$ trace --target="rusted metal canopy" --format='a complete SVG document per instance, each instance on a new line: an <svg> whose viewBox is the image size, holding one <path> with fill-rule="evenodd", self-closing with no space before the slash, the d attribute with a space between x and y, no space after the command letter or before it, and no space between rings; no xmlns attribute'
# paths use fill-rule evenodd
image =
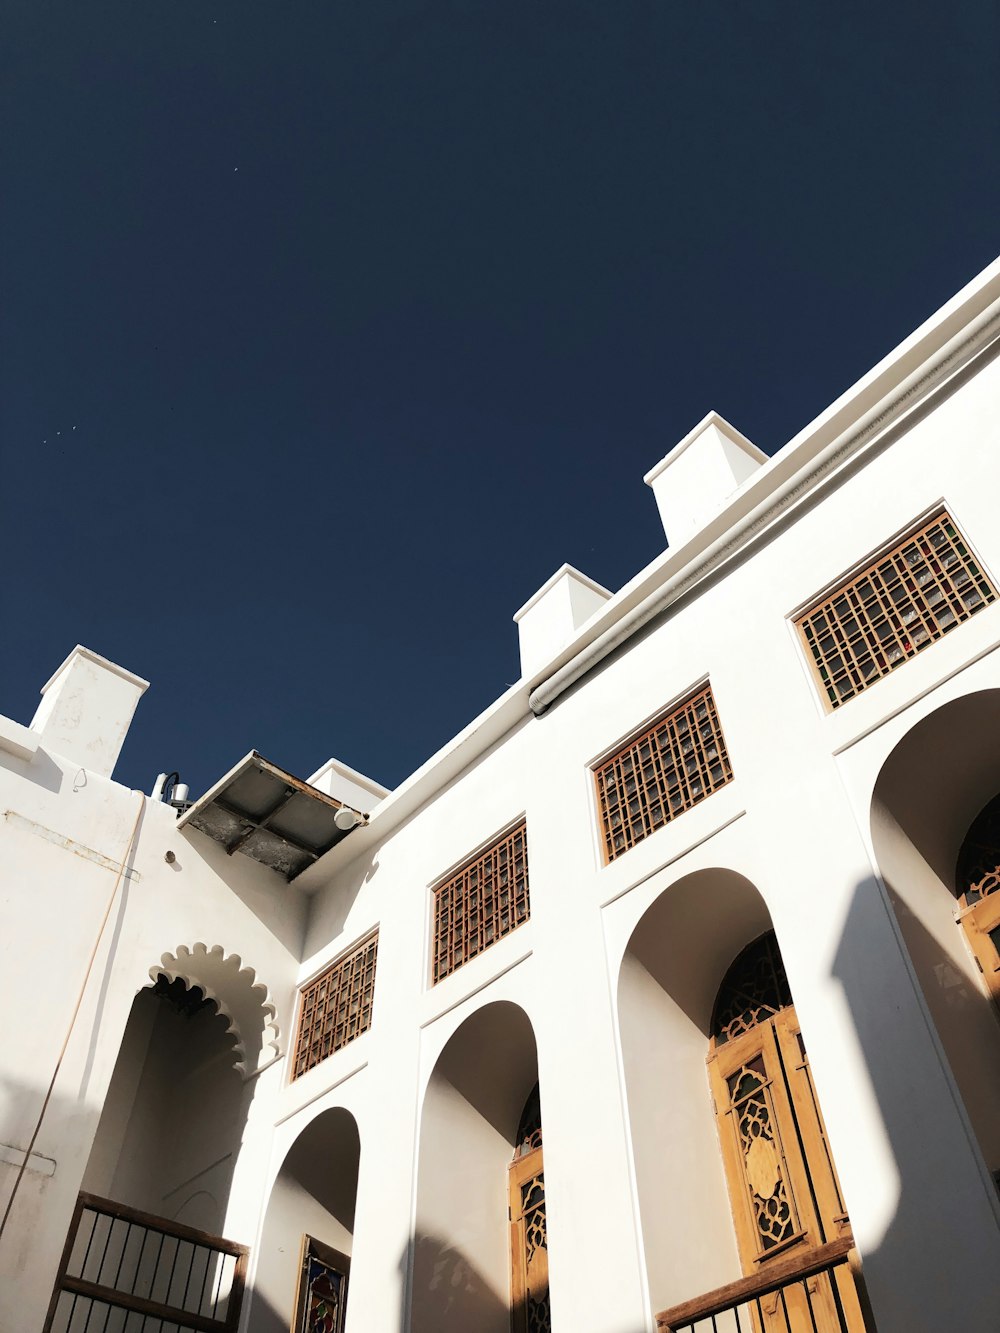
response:
<svg viewBox="0 0 1000 1333"><path fill-rule="evenodd" d="M289 882L344 838L353 830L338 827L334 818L343 808L357 815L357 827L365 822L365 815L341 803L252 751L181 816L177 827L187 826L200 830L224 846L228 854L241 853L277 871Z"/></svg>

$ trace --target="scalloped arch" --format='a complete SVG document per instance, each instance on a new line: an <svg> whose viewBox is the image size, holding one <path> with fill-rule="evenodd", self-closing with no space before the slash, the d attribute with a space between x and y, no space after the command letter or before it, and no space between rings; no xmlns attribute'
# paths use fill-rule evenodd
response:
<svg viewBox="0 0 1000 1333"><path fill-rule="evenodd" d="M257 972L234 953L226 955L222 945L209 946L198 941L191 947L182 944L175 952L161 955L160 963L149 969L150 985L155 984L157 977L163 973L172 981L179 979L188 987L197 986L228 1021L228 1030L235 1038L234 1065L244 1078L250 1077L279 1053L280 1030L276 1018L276 1007L266 984L257 980Z"/></svg>

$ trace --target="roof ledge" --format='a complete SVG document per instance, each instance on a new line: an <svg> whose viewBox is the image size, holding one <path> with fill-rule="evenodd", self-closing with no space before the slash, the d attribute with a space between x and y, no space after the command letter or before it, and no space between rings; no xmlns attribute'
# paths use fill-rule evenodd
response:
<svg viewBox="0 0 1000 1333"><path fill-rule="evenodd" d="M653 491L669 544L676 547L684 543L715 516L740 486L768 460L768 456L714 410L710 412L643 477Z"/></svg>

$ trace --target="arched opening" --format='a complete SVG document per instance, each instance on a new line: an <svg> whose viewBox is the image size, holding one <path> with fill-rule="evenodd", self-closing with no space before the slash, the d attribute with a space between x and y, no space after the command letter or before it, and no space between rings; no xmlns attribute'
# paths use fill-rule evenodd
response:
<svg viewBox="0 0 1000 1333"><path fill-rule="evenodd" d="M771 927L767 907L753 884L733 871L718 869L698 872L671 885L650 905L633 932L621 964L618 987L619 1025L647 1272L653 1309L659 1310L740 1277L741 1270L706 1074L706 1054L717 987L732 959L745 945Z"/></svg>
<svg viewBox="0 0 1000 1333"><path fill-rule="evenodd" d="M250 1333L309 1333L316 1328L341 1333L346 1312L360 1157L360 1137L354 1116L342 1107L322 1111L299 1135L285 1157L269 1197L258 1256L249 1323Z"/></svg>
<svg viewBox="0 0 1000 1333"><path fill-rule="evenodd" d="M153 986L140 991L133 1003L83 1181L84 1191L183 1225L218 1235L223 1227L232 1178L252 1090L234 1066L235 1040L229 1021L199 987L161 975Z"/></svg>
<svg viewBox="0 0 1000 1333"><path fill-rule="evenodd" d="M1000 1031L987 986L1000 962L993 933L1000 924L1000 895L992 891L989 875L1000 859L996 841L995 801L1000 793L1000 753L995 742L1000 729L1000 689L969 694L946 704L914 726L896 746L883 765L874 790L871 813L873 848L912 964L987 1165L995 1172L1000 1168ZM983 865L992 853L994 867Z"/></svg>
<svg viewBox="0 0 1000 1333"><path fill-rule="evenodd" d="M639 920L623 958L618 989L620 1031L647 1269L654 1309L676 1311L733 1282L765 1277L768 1264L812 1254L835 1240L846 1254L849 1228L780 954L765 903L753 884L732 870L714 869L692 874L666 889ZM796 1278L752 1305L720 1306L720 1327L736 1327L735 1318L762 1333L822 1333L863 1328L856 1293L845 1269L834 1277Z"/></svg>
<svg viewBox="0 0 1000 1333"><path fill-rule="evenodd" d="M425 1093L420 1132L415 1236L413 1240L411 1326L414 1333L511 1333L512 1287L515 1317L525 1328L531 1301L542 1302L547 1315L547 1275L541 1147L532 1136L541 1129L541 1101L533 1111L531 1094L538 1081L536 1046L530 1021L520 1006L503 1001L486 1005L463 1022L440 1054Z"/></svg>
<svg viewBox="0 0 1000 1333"><path fill-rule="evenodd" d="M229 1012L189 978L162 973L134 999L91 1150L50 1306L50 1333L67 1333L85 1326L122 1329L151 1315L170 1326L236 1329L244 1294L246 1248L221 1237L233 1176L254 1084L246 1082L240 1068L243 1044Z"/></svg>

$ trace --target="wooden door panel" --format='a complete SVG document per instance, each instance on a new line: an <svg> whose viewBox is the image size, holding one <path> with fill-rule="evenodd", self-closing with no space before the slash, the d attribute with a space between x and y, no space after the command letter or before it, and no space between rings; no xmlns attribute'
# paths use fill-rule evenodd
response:
<svg viewBox="0 0 1000 1333"><path fill-rule="evenodd" d="M509 1169L509 1208L512 1281L511 1286L512 1324L516 1333L549 1333L551 1326L550 1313L543 1153L540 1148L526 1154L513 1163Z"/></svg>
<svg viewBox="0 0 1000 1333"><path fill-rule="evenodd" d="M775 1033L783 1064L790 1098L816 1204L822 1244L850 1234L850 1224L812 1076L808 1056L794 1009L786 1009L774 1021Z"/></svg>
<svg viewBox="0 0 1000 1333"><path fill-rule="evenodd" d="M766 1023L718 1049L708 1063L741 1259L746 1273L755 1272L760 1263L795 1246L820 1244L820 1229L812 1200L807 1170L799 1147L773 1025Z"/></svg>
<svg viewBox="0 0 1000 1333"><path fill-rule="evenodd" d="M708 1067L742 1266L745 1275L766 1272L767 1262L850 1234L850 1227L795 1011L788 1007L730 1042L718 1045L709 1058ZM750 1311L754 1333L832 1333L845 1327L840 1310L851 1333L863 1333L864 1325L853 1277L847 1268L792 1284L762 1299Z"/></svg>
<svg viewBox="0 0 1000 1333"><path fill-rule="evenodd" d="M993 892L962 911L960 921L989 993L996 1002L1000 1003L1000 892Z"/></svg>

